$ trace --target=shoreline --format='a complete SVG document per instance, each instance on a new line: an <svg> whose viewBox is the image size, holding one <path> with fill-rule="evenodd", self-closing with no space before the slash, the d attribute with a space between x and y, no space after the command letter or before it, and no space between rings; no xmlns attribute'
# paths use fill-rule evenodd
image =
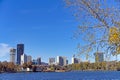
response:
<svg viewBox="0 0 120 80"><path fill-rule="evenodd" d="M0 72L0 74L5 73L37 73L41 72L42 73L46 73L46 72L48 73L57 72L55 73L64 72L62 73L67 72L104 72L102 71L107 72L114 71L118 72L118 70L72 70L70 71L22 71L10 72Z"/></svg>

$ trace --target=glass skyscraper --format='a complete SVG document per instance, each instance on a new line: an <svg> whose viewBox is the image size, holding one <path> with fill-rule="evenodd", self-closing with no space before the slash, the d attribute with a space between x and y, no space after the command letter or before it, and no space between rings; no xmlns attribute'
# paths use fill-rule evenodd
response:
<svg viewBox="0 0 120 80"><path fill-rule="evenodd" d="M21 62L21 55L25 54L24 53L24 44L17 44L17 64L20 64Z"/></svg>

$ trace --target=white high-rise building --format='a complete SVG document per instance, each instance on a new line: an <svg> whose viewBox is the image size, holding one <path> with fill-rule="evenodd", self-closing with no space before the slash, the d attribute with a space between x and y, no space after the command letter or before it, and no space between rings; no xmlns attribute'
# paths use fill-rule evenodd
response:
<svg viewBox="0 0 120 80"><path fill-rule="evenodd" d="M62 56L57 56L57 64L61 66L63 66L67 65L67 58Z"/></svg>
<svg viewBox="0 0 120 80"><path fill-rule="evenodd" d="M25 54L21 55L21 65L27 62L27 56L28 55Z"/></svg>
<svg viewBox="0 0 120 80"><path fill-rule="evenodd" d="M15 58L16 59L15 55L16 53L16 49L12 48L10 50L10 62L14 62L12 63L16 64Z"/></svg>

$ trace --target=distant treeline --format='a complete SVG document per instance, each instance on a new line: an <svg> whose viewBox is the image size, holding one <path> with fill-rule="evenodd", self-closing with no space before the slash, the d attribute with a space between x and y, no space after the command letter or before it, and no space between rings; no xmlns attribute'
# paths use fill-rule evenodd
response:
<svg viewBox="0 0 120 80"><path fill-rule="evenodd" d="M71 68L71 70L120 70L120 62L117 62L114 61L110 62L100 62L92 63L86 62L82 62L78 64L73 64L69 65L69 68Z"/></svg>
<svg viewBox="0 0 120 80"><path fill-rule="evenodd" d="M16 65L12 62L3 61L5 62L0 62L0 72L16 72L21 71L21 68L28 68L26 67L31 68L32 68L32 63L31 62L23 64L24 65Z"/></svg>
<svg viewBox="0 0 120 80"><path fill-rule="evenodd" d="M46 66L36 65L32 65L32 62L26 63L25 63L22 65L15 65L14 63L5 61L4 62L0 62L0 72L18 72L22 70L20 69L24 69L29 68L33 70L33 72L37 68L41 69L41 71L45 71L48 70L48 71L63 70L67 71L74 70L94 70L92 71L97 70L120 70L120 62L114 62L116 61L108 62L98 62L94 63L86 62L82 62L78 64L72 64L65 66L54 65Z"/></svg>

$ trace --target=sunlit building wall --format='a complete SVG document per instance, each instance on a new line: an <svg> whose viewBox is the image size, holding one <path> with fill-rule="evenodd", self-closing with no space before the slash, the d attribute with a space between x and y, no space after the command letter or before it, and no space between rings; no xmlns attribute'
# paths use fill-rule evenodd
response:
<svg viewBox="0 0 120 80"><path fill-rule="evenodd" d="M16 60L14 59L16 59L15 55L16 53L16 49L12 48L10 50L10 62L14 62L12 63L16 64Z"/></svg>
<svg viewBox="0 0 120 80"><path fill-rule="evenodd" d="M21 55L21 65L24 65L22 64L27 63L27 56L28 55L25 54Z"/></svg>
<svg viewBox="0 0 120 80"><path fill-rule="evenodd" d="M72 64L75 64L80 62L81 61L77 58L72 57Z"/></svg>
<svg viewBox="0 0 120 80"><path fill-rule="evenodd" d="M67 58L62 56L57 56L57 64L61 66L63 66L67 65Z"/></svg>

